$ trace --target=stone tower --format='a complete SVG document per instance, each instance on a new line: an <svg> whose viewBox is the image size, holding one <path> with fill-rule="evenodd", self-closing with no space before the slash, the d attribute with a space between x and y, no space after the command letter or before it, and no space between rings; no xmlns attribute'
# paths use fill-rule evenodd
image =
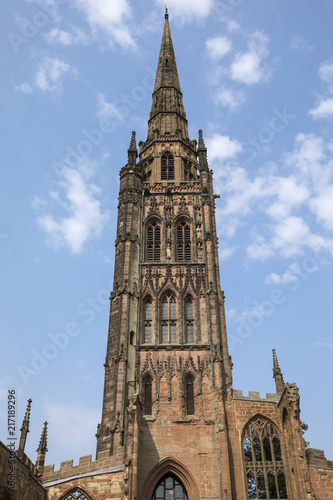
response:
<svg viewBox="0 0 333 500"><path fill-rule="evenodd" d="M124 444L124 425L128 395L138 393L149 421L154 421L155 429L169 421L171 433L184 428L182 423L173 424L173 420L188 422L200 418L217 420L224 426L223 396L231 392L231 362L228 354L224 310L224 298L220 284L212 173L208 167L205 144L200 130L198 146L196 140L190 140L168 19L166 14L146 141L140 143L139 162L134 132L128 152L128 164L121 170L114 281L114 287L111 296L109 335L105 367L105 382L102 421L98 431L97 452ZM227 454L226 443L221 444Z"/></svg>
<svg viewBox="0 0 333 500"><path fill-rule="evenodd" d="M333 498L333 463L326 460L321 450L306 450L302 434L298 387L294 384L285 383L275 350L273 350L273 374L277 391L262 398L258 392L250 392L248 396L232 388L232 363L228 353L223 294L221 290L215 215L215 196L202 131L199 131L198 142L190 139L168 19L166 12L146 141L139 143L139 154L134 131L130 142L127 164L121 169L113 289L110 296L110 316L106 360L102 418L97 431L97 452L95 461L90 455L82 457L76 466L71 459L62 463L59 470L44 465L46 449L46 423L38 451L37 476L40 480L49 500L110 500L249 500L253 499L282 500L321 500ZM24 426L20 448L23 467L27 462L24 452L26 433Z"/></svg>

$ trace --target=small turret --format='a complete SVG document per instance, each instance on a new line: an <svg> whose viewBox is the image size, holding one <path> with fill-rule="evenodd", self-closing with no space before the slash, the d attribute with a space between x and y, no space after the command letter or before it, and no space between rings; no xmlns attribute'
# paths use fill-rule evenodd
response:
<svg viewBox="0 0 333 500"><path fill-rule="evenodd" d="M24 419L23 420L21 430L20 428L21 433L18 451L18 455L21 456L23 455L25 448L27 436L28 431L29 433L30 415L32 399L29 399Z"/></svg>
<svg viewBox="0 0 333 500"><path fill-rule="evenodd" d="M138 153L136 143L136 132L134 131L133 130L130 145L128 151L128 165L134 165L136 164L136 160L138 156Z"/></svg>
<svg viewBox="0 0 333 500"><path fill-rule="evenodd" d="M45 422L44 425L39 445L37 450L36 450L38 454L37 457L36 465L38 469L43 469L45 461L46 452L48 451L47 448L47 428L48 422Z"/></svg>
<svg viewBox="0 0 333 500"><path fill-rule="evenodd" d="M207 151L207 149L204 142L202 130L199 130L199 136L198 149L199 165L199 169L202 170L208 170Z"/></svg>
<svg viewBox="0 0 333 500"><path fill-rule="evenodd" d="M275 379L276 389L277 393L280 394L282 393L285 387L285 383L284 381L282 372L280 368L276 354L276 350L274 348L273 351L273 378Z"/></svg>

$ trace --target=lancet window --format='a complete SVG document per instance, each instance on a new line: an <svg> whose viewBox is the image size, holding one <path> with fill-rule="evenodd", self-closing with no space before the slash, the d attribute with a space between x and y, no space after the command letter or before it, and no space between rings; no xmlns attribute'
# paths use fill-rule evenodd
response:
<svg viewBox="0 0 333 500"><path fill-rule="evenodd" d="M192 377L187 378L187 379L185 383L185 389L186 409L186 414L189 415L194 415L195 411L194 400L194 382Z"/></svg>
<svg viewBox="0 0 333 500"><path fill-rule="evenodd" d="M150 298L148 298L144 303L144 343L151 343L152 325L152 302Z"/></svg>
<svg viewBox="0 0 333 500"><path fill-rule="evenodd" d="M187 262L191 261L191 233L190 226L187 221L183 221L178 224L176 231L177 241L177 260L180 261L187 261Z"/></svg>
<svg viewBox="0 0 333 500"><path fill-rule="evenodd" d="M185 338L187 343L193 343L194 341L194 325L193 306L193 302L191 298L190 297L186 299L185 304Z"/></svg>
<svg viewBox="0 0 333 500"><path fill-rule="evenodd" d="M161 160L161 180L174 180L174 158L172 154L168 152L164 154L163 153Z"/></svg>
<svg viewBox="0 0 333 500"><path fill-rule="evenodd" d="M172 474L168 474L161 479L156 488L153 494L152 500L188 500L187 492L182 484L176 476Z"/></svg>
<svg viewBox="0 0 333 500"><path fill-rule="evenodd" d="M276 427L272 422L265 418L259 415L250 420L244 430L243 437L243 447L247 485L248 499L265 499L284 500L288 498L287 495L284 470L284 464L282 458L279 435Z"/></svg>
<svg viewBox="0 0 333 500"><path fill-rule="evenodd" d="M161 227L158 222L154 220L149 223L147 227L147 249L146 253L147 261L157 262L160 261L161 251Z"/></svg>
<svg viewBox="0 0 333 500"><path fill-rule="evenodd" d="M176 329L177 325L177 321L176 310L177 310L175 297L172 293L168 293L164 295L161 304L161 343L176 343L177 339L177 333Z"/></svg>
<svg viewBox="0 0 333 500"><path fill-rule="evenodd" d="M149 377L145 380L144 387L144 414L147 415L151 415L152 413L152 381Z"/></svg>

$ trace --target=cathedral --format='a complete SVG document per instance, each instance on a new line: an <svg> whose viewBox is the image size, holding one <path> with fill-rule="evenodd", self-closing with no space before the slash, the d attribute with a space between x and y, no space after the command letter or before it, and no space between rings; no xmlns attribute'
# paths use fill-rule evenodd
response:
<svg viewBox="0 0 333 500"><path fill-rule="evenodd" d="M97 457L83 456L76 465L70 460L62 462L59 470L45 463L47 448L47 426L45 422L35 465L24 453L30 417L30 400L22 424L20 444L16 452L16 486L11 489L8 485L6 469L11 451L1 443L1 476L0 498L23 500L230 500L268 499L275 500L333 500L333 462L326 459L322 450L306 449L302 433L298 386L284 382L276 353L273 349L273 374L277 391L261 398L257 391L244 395L232 386L232 362L228 350L223 291L221 291L212 171L209 167L203 133L199 129L198 140L190 138L168 19L166 12L146 139L137 144L134 131L130 141L127 164L120 170L120 181L113 289L110 295L110 313L101 422L97 425Z"/></svg>

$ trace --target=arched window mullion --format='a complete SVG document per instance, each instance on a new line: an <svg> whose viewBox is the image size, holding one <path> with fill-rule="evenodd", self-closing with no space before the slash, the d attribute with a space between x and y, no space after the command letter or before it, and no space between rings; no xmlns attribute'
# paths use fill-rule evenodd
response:
<svg viewBox="0 0 333 500"><path fill-rule="evenodd" d="M177 343L177 305L175 297L172 293L168 293L164 295L161 304L161 342L164 343Z"/></svg>
<svg viewBox="0 0 333 500"><path fill-rule="evenodd" d="M242 439L246 479L247 477L247 496L250 500L256 498L264 499L287 500L287 493L285 483L285 474L280 445L280 438L277 430L274 424L268 419L259 415L249 421L243 432L243 441ZM249 456L249 447L251 450L252 456Z"/></svg>

